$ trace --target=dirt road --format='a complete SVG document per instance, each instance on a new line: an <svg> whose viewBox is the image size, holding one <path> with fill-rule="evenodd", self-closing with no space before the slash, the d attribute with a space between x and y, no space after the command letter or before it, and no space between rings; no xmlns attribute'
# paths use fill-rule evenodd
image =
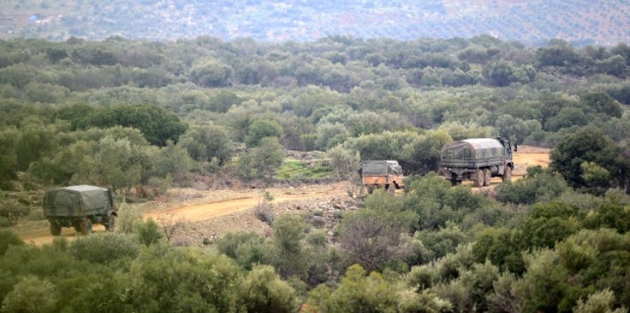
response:
<svg viewBox="0 0 630 313"><path fill-rule="evenodd" d="M202 223L204 228L212 227L212 232L222 234L233 229L242 228L244 223L253 230L264 226L255 216L251 209L263 201L262 190L258 189L201 191L189 189L181 189L172 191L170 196L163 202L158 201L141 205L144 212L143 216L146 220L149 216L155 220L166 219L181 220L192 223ZM347 182L327 185L310 185L297 188L270 188L265 190L273 197L272 203L276 204L295 201L326 199L347 197L351 184ZM522 146L514 155L515 164L514 179L518 179L524 175L527 167L538 165L545 167L549 164L549 149ZM26 229L16 230L25 242L37 245L53 242L54 237L50 235L48 228L48 222L44 221L32 225ZM72 228L63 228L62 235L71 240L78 236ZM501 183L501 178L492 178L491 188ZM105 228L100 225L94 225L94 232L104 232Z"/></svg>
<svg viewBox="0 0 630 313"><path fill-rule="evenodd" d="M195 223L219 218L240 213L248 215L249 223L253 225L254 213L250 210L263 201L262 190L258 189L201 191L189 189L174 190L166 202L155 202L139 206L144 210L143 218L152 218L157 221L170 219L174 221L180 220L190 223ZM264 189L274 198L270 203L277 204L308 199L321 199L346 196L351 184L346 182L326 185L311 185L295 188L274 188ZM50 235L47 221L31 224L27 229L16 229L19 235L26 243L40 245L52 242L55 237ZM79 236L72 228L63 228L61 235L72 241ZM227 221L215 227L217 233L224 233L234 226ZM94 225L94 232L105 232L105 228L100 225Z"/></svg>

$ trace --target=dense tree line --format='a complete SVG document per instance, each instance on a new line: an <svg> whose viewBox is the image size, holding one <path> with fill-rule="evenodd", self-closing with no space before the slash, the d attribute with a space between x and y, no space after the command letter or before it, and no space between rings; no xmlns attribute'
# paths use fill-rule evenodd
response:
<svg viewBox="0 0 630 313"><path fill-rule="evenodd" d="M437 169L437 151L445 141L470 137L505 136L520 144L554 147L564 136L588 125L597 128L619 145L623 153L630 130L628 117L630 48L623 43L611 48L588 46L578 49L561 40L551 40L547 46L532 48L482 35L468 39L396 41L389 39L367 40L333 35L314 42L259 43L245 38L226 42L210 36L172 42L129 41L117 36L95 43L72 37L63 43L28 38L0 42L0 133L3 143L0 172L5 190L20 172L28 172L43 183L68 184L79 181L111 184L122 190L135 184L174 178L176 184L187 184L195 173L212 173L246 180L271 178L279 162L259 162L251 159L256 153L243 153L251 150L282 159L281 150L328 150L341 145L339 157L360 153L360 158L398 158L408 173L423 174ZM104 162L120 165L123 175L107 168L82 174L86 169ZM125 157L108 155L105 144L125 146ZM280 145L266 152L260 144L265 137L276 138ZM160 161L158 155L173 160L176 154L177 166ZM77 164L62 162L70 156ZM241 171L246 163L250 170Z"/></svg>

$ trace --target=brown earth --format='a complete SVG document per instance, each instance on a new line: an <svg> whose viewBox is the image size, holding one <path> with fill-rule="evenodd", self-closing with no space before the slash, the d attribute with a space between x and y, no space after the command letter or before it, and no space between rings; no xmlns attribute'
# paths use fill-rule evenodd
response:
<svg viewBox="0 0 630 313"><path fill-rule="evenodd" d="M182 244L191 244L211 241L228 232L239 230L249 230L264 234L268 233L269 226L257 218L254 208L263 202L263 189L219 190L202 191L191 189L174 189L167 196L158 201L137 205L143 212L143 219L152 218L159 224L167 226L177 223L186 223L186 228L179 232L174 240ZM290 211L313 210L318 207L330 207L334 203L340 203L345 198L352 198L347 195L353 192L353 185L347 181L333 184L319 185L307 185L300 187L272 188L265 189L272 197L273 214L277 214ZM38 221L20 225L14 229L26 243L37 245L51 243L55 237L49 234L48 221ZM61 235L71 241L81 235L76 233L73 228L63 228ZM105 232L104 226L94 224L94 233Z"/></svg>
<svg viewBox="0 0 630 313"><path fill-rule="evenodd" d="M178 223L185 225L173 237L172 242L184 245L208 243L231 231L248 230L265 235L270 235L270 227L257 217L255 208L264 201L262 189L216 190L174 189L168 195L153 202L137 205L144 212L142 217L153 219L165 227L173 226ZM296 213L311 211L323 211L323 218L329 223L334 211L352 210L356 209L354 197L358 191L349 181L331 184L307 185L299 187L285 187L264 189L273 197L271 213L275 215L287 212ZM518 152L514 153L515 169L512 176L516 180L525 175L527 167L538 165L545 167L549 164L549 149L520 146ZM52 242L55 237L50 235L47 220L18 226L15 230L25 242L36 245L40 245ZM72 228L64 228L61 235L71 241L79 236ZM491 186L486 188L492 188L501 183L501 178L493 178ZM102 225L94 225L94 232L106 232Z"/></svg>

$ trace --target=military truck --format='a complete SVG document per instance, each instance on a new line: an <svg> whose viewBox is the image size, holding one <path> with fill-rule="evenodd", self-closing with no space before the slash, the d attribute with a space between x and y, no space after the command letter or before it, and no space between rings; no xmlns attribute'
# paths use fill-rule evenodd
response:
<svg viewBox="0 0 630 313"><path fill-rule="evenodd" d="M391 160L369 160L362 163L361 171L362 181L363 185L367 187L368 193L372 193L374 189L383 188L391 192L395 192L396 189L404 188L404 178L402 168L397 161Z"/></svg>
<svg viewBox="0 0 630 313"><path fill-rule="evenodd" d="M115 229L118 212L114 205L112 189L88 185L79 185L53 189L46 191L43 202L44 215L48 220L50 224L50 231L53 236L59 236L63 227L73 227L76 231L86 235L92 232L92 225L95 223L104 225L109 232Z"/></svg>
<svg viewBox="0 0 630 313"><path fill-rule="evenodd" d="M487 186L490 184L491 177L501 177L503 181L510 181L514 167L510 141L504 138L499 137L495 139L489 138L475 138L449 142L445 144L441 150L441 166L440 170L442 175L451 181L452 185L456 185L465 180L473 180L476 187Z"/></svg>

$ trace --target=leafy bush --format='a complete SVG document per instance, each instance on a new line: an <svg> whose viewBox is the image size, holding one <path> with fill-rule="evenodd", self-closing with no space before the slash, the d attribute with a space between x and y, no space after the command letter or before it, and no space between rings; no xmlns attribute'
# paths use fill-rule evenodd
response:
<svg viewBox="0 0 630 313"><path fill-rule="evenodd" d="M241 297L240 289L243 281L244 272L235 262L226 256L194 248L179 248L175 249L165 245L157 244L149 247L143 251L131 266L130 278L124 295L121 299L129 311L157 312L239 312L244 311L247 304Z"/></svg>
<svg viewBox="0 0 630 313"><path fill-rule="evenodd" d="M540 203L533 206L527 218L519 228L520 234L520 241L524 248L532 249L535 248L546 248L553 249L556 243L560 242L572 234L578 231L582 226L579 221L582 216L577 208L557 202L546 204Z"/></svg>
<svg viewBox="0 0 630 313"><path fill-rule="evenodd" d="M312 307L318 312L368 312L374 308L378 308L384 312L390 311L395 312L398 301L397 288L388 282L381 274L374 272L367 275L365 270L359 265L353 265L348 268L338 287L332 290L326 285L320 285L310 292L307 302L308 307Z"/></svg>
<svg viewBox="0 0 630 313"><path fill-rule="evenodd" d="M434 269L426 265L421 266L416 266L412 267L410 271L406 274L404 279L405 283L408 287L413 288L417 291L419 291L433 287L435 283L438 278Z"/></svg>
<svg viewBox="0 0 630 313"><path fill-rule="evenodd" d="M129 234L134 232L134 226L137 221L142 221L142 212L140 208L127 204L121 204L118 211L118 217L117 221L116 232Z"/></svg>
<svg viewBox="0 0 630 313"><path fill-rule="evenodd" d="M540 202L548 202L558 198L563 193L569 190L567 183L560 175L547 172L542 172L532 176L521 179L512 183L504 183L496 187L496 198L499 202L525 205L529 205Z"/></svg>
<svg viewBox="0 0 630 313"><path fill-rule="evenodd" d="M416 237L421 239L425 247L434 254L434 257L439 259L449 253L454 253L459 245L467 243L469 236L463 232L455 225L447 223L447 226L436 231L429 231L427 230L416 233Z"/></svg>
<svg viewBox="0 0 630 313"><path fill-rule="evenodd" d="M134 223L134 232L137 236L139 241L143 244L148 246L154 244L158 242L165 237L164 230L150 217L145 221L141 221L139 220Z"/></svg>
<svg viewBox="0 0 630 313"><path fill-rule="evenodd" d="M54 290L55 286L47 280L42 280L34 276L27 276L15 285L13 290L6 296L2 302L2 312L15 312L40 313L54 312L56 302L58 296Z"/></svg>
<svg viewBox="0 0 630 313"><path fill-rule="evenodd" d="M521 255L521 246L519 240L518 233L514 230L502 228L487 228L478 233L472 246L472 250L473 256L476 262L481 263L488 260L493 264L504 270L508 270L513 273L522 273L524 265Z"/></svg>
<svg viewBox="0 0 630 313"><path fill-rule="evenodd" d="M24 245L24 242L20 239L18 235L13 232L9 230L4 230L0 229L0 256L4 255L11 245L12 246L17 246Z"/></svg>
<svg viewBox="0 0 630 313"><path fill-rule="evenodd" d="M281 280L275 272L273 267L269 266L255 266L248 274L239 289L241 295L241 299L247 308L248 312L265 312L269 313L278 312L295 312L298 307L298 303L295 290L286 282Z"/></svg>
<svg viewBox="0 0 630 313"><path fill-rule="evenodd" d="M30 210L28 206L21 205L21 204L15 201L9 200L0 200L0 218L3 218L5 224L9 224L5 226L14 225L21 218L28 215Z"/></svg>
<svg viewBox="0 0 630 313"><path fill-rule="evenodd" d="M139 244L136 238L130 235L109 233L95 234L89 236L77 238L69 247L69 253L75 258L79 260L85 260L106 265L114 261L128 259L130 260L135 259L139 252Z"/></svg>
<svg viewBox="0 0 630 313"><path fill-rule="evenodd" d="M246 269L251 269L256 264L270 264L270 258L269 247L264 242L264 238L253 232L231 232L217 240L216 245L219 252L224 254L237 261L239 265Z"/></svg>

